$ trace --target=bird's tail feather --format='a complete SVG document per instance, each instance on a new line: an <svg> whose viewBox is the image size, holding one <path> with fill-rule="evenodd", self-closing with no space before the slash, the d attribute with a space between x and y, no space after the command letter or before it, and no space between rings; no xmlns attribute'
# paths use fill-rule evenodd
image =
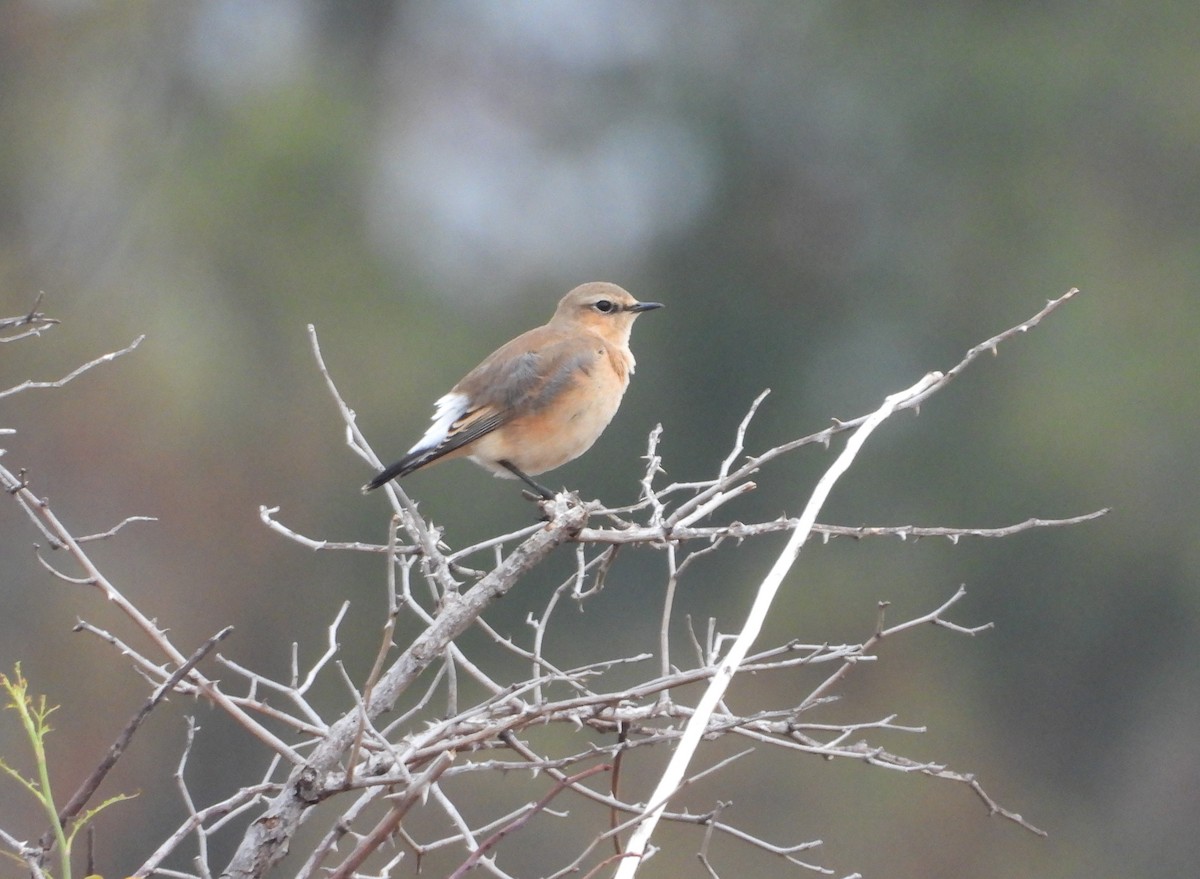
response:
<svg viewBox="0 0 1200 879"><path fill-rule="evenodd" d="M380 487L393 479L405 476L419 468L431 458L431 448L422 451L407 454L398 461L381 471L361 488L364 494Z"/></svg>

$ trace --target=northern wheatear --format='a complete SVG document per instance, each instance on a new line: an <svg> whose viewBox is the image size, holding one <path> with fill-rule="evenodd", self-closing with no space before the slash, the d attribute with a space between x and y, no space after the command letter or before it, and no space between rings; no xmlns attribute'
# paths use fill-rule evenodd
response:
<svg viewBox="0 0 1200 879"><path fill-rule="evenodd" d="M574 459L589 449L615 415L636 363L628 345L633 322L639 313L661 307L661 303L639 302L618 285L594 281L575 288L560 301L550 321L515 338L489 356L436 402L432 425L404 457L375 476L363 489L364 493L436 461L465 456L501 477L519 478L547 499L553 494L530 478Z"/></svg>

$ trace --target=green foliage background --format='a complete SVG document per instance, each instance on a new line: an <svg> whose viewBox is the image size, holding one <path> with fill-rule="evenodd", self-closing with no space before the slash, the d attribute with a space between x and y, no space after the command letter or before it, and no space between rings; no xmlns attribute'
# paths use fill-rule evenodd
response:
<svg viewBox="0 0 1200 879"><path fill-rule="evenodd" d="M966 790L856 767L764 758L724 779L694 804L732 797L732 813L778 842L822 836L824 864L891 877L1181 876L1200 862L1200 725L1197 276L1200 259L1200 7L1190 4L623 3L58 3L14 0L0 10L0 312L21 314L41 289L61 329L0 350L1 385L52 377L147 332L137 353L69 387L5 400L7 466L29 468L33 485L79 533L104 530L129 514L161 517L94 550L108 574L188 646L233 622L232 657L282 675L293 639L315 655L339 603L354 603L341 639L352 674L367 668L382 619L382 571L368 560L316 556L270 535L256 520L259 504L281 505L284 520L313 537L383 539L384 501L357 494L367 470L343 448L341 426L313 368L303 327L314 322L335 377L382 456L400 454L424 428L432 401L498 343L546 318L559 295L581 280L608 279L669 307L637 324L638 373L619 417L593 451L552 478L615 503L633 499L647 431L663 422L665 467L677 480L712 474L753 396L773 388L749 439L759 449L863 411L1075 285L1084 293L1042 327L978 366L919 415L890 423L836 494L826 522L988 526L1114 507L1100 523L995 542L846 543L810 548L789 585L772 636L859 640L885 599L897 615L927 611L965 582L964 624L995 620L996 631L971 641L931 630L855 677L842 710L930 726L926 736L881 744L978 773L991 793L1052 834L1045 842L988 818ZM63 706L51 747L57 790L71 787L140 702L145 688L115 654L69 629L77 617L120 627L91 594L48 580L32 559L33 532L11 504L0 507L0 669L20 659L35 688ZM216 795L264 761L206 708L175 702L144 729L108 790L145 791L97 819L102 872L117 876L183 815L170 783L188 710L201 714L197 795ZM457 462L412 477L409 487L456 545L524 523L530 512L512 485ZM661 566L650 554L629 553L569 640L582 656L653 649ZM734 627L775 547L768 540L695 568L682 610ZM795 511L829 456L811 450L764 473L741 518ZM516 591L496 619L517 634L562 571L555 568ZM44 829L2 798L0 824L20 834ZM740 869L781 876L783 865L749 859ZM675 875L700 875L685 855ZM5 727L3 754L20 746Z"/></svg>

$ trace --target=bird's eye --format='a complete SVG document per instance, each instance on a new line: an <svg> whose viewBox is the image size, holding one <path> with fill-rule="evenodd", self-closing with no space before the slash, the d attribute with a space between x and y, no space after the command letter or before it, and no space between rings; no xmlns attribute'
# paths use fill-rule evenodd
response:
<svg viewBox="0 0 1200 879"><path fill-rule="evenodd" d="M606 314L611 313L616 310L616 306L612 301L603 299L594 303L593 307L601 313Z"/></svg>

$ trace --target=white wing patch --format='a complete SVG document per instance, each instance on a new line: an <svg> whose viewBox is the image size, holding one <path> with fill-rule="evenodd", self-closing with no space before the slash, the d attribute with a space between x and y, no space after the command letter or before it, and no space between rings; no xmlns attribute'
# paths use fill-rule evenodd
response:
<svg viewBox="0 0 1200 879"><path fill-rule="evenodd" d="M448 393L436 402L432 425L422 437L409 451L409 455L433 449L446 440L451 426L467 411L469 401L466 395L459 393Z"/></svg>

